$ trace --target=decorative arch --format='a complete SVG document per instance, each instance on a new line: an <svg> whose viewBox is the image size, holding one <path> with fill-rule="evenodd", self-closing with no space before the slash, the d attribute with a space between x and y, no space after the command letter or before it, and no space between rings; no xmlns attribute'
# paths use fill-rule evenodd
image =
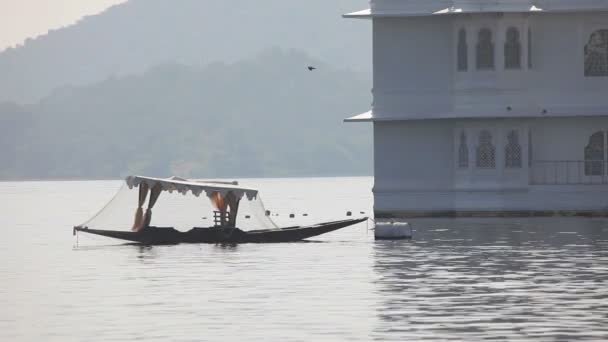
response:
<svg viewBox="0 0 608 342"><path fill-rule="evenodd" d="M479 133L477 150L476 151L476 166L479 168L495 168L496 166L495 158L496 152L494 145L492 143L492 136L490 132L486 130L484 130Z"/></svg>
<svg viewBox="0 0 608 342"><path fill-rule="evenodd" d="M468 52L467 37L467 33L465 29L461 28L458 34L457 57L457 71L468 71Z"/></svg>
<svg viewBox="0 0 608 342"><path fill-rule="evenodd" d="M608 29L601 30L597 30L591 34L589 40L584 49L585 59L585 76L589 77L608 76Z"/></svg>
<svg viewBox="0 0 608 342"><path fill-rule="evenodd" d="M476 65L477 69L481 70L494 69L494 45L492 35L492 31L487 28L482 28L478 33L478 40L476 48Z"/></svg>
<svg viewBox="0 0 608 342"><path fill-rule="evenodd" d="M507 144L505 147L505 167L513 169L522 167L522 148L519 142L519 133L515 130L511 130L507 135Z"/></svg>
<svg viewBox="0 0 608 342"><path fill-rule="evenodd" d="M584 150L585 164L585 175L589 176L602 175L604 174L605 149L605 137L604 132L600 131L591 135L589 139L588 143Z"/></svg>
<svg viewBox="0 0 608 342"><path fill-rule="evenodd" d="M465 169L469 167L469 153L466 132L462 131L459 138L458 159L458 168L463 169Z"/></svg>
<svg viewBox="0 0 608 342"><path fill-rule="evenodd" d="M521 50L520 33L518 29L514 27L509 27L506 32L506 40L504 46L505 69L521 69Z"/></svg>

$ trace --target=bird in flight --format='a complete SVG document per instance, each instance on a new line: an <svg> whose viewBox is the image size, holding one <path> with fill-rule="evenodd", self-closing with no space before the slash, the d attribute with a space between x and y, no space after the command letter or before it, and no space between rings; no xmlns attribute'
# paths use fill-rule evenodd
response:
<svg viewBox="0 0 608 342"><path fill-rule="evenodd" d="M311 71L315 70L317 68L313 66L308 66L308 70Z"/></svg>

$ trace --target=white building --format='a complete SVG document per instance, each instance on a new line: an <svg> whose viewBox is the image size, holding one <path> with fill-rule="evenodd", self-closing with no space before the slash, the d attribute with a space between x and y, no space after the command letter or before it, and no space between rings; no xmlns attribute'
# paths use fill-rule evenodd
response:
<svg viewBox="0 0 608 342"><path fill-rule="evenodd" d="M373 27L373 102L371 111L345 120L371 122L374 126L375 179L374 192L376 217L604 215L608 213L608 0L372 0L370 9L345 15L345 17L371 19Z"/></svg>

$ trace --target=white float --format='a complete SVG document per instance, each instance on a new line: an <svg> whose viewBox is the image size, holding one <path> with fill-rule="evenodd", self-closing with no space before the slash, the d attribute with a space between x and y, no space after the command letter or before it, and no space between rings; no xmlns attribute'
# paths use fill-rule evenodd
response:
<svg viewBox="0 0 608 342"><path fill-rule="evenodd" d="M375 235L375 240L389 240L412 239L412 230L410 225L406 222L377 222L374 229Z"/></svg>

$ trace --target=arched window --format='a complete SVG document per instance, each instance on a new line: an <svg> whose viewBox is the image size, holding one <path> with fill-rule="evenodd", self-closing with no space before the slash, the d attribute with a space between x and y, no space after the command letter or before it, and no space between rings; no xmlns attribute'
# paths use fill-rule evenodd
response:
<svg viewBox="0 0 608 342"><path fill-rule="evenodd" d="M505 69L517 69L521 68L521 49L520 36L519 32L516 28L512 27L507 30L506 35L506 40L504 46Z"/></svg>
<svg viewBox="0 0 608 342"><path fill-rule="evenodd" d="M458 71L467 71L468 67L468 56L467 35L465 29L460 29L458 36L457 59L457 67Z"/></svg>
<svg viewBox="0 0 608 342"><path fill-rule="evenodd" d="M588 144L585 148L584 152L585 160L585 175L591 176L594 175L604 175L604 132L600 131L593 134L590 138Z"/></svg>
<svg viewBox="0 0 608 342"><path fill-rule="evenodd" d="M528 62L527 60L528 68L531 69L533 65L532 54L532 34L531 29L528 29L527 36L527 56Z"/></svg>
<svg viewBox="0 0 608 342"><path fill-rule="evenodd" d="M494 44L492 40L492 33L490 29L484 28L479 31L478 36L478 40L476 48L476 63L477 69L483 70L484 69L494 69Z"/></svg>
<svg viewBox="0 0 608 342"><path fill-rule="evenodd" d="M469 164L469 153L466 134L463 130L460 135L460 140L458 152L458 167L462 169L464 169L468 168Z"/></svg>
<svg viewBox="0 0 608 342"><path fill-rule="evenodd" d="M508 133L507 138L507 144L505 147L505 168L522 168L522 149L519 143L519 136L517 131L513 130Z"/></svg>
<svg viewBox="0 0 608 342"><path fill-rule="evenodd" d="M486 130L482 130L479 135L479 143L477 147L476 159L476 164L478 168L495 168L495 148L492 143L492 136L490 132Z"/></svg>
<svg viewBox="0 0 608 342"><path fill-rule="evenodd" d="M585 56L585 76L608 76L608 29L606 30L599 30L592 33L587 44L586 45L584 50Z"/></svg>

